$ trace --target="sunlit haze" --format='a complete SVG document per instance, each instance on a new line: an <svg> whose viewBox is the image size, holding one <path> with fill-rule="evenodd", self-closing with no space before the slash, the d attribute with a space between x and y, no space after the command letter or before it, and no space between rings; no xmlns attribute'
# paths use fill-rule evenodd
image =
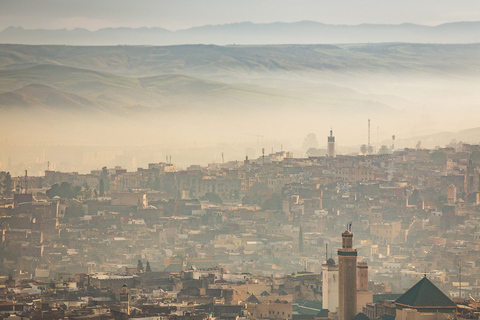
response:
<svg viewBox="0 0 480 320"><path fill-rule="evenodd" d="M480 320L480 0L61 0L0 0L0 320Z"/></svg>

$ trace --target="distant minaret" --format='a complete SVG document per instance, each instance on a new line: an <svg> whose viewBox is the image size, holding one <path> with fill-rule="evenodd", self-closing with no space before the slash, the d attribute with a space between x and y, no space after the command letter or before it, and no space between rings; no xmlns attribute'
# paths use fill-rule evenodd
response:
<svg viewBox="0 0 480 320"><path fill-rule="evenodd" d="M368 154L372 153L370 151L370 145L371 147L370 140L370 119L368 119L368 141L367 152Z"/></svg>
<svg viewBox="0 0 480 320"><path fill-rule="evenodd" d="M357 269L357 313L362 312L364 307L368 304L373 302L373 292L368 290L368 264L365 262L358 262Z"/></svg>
<svg viewBox="0 0 480 320"><path fill-rule="evenodd" d="M302 229L300 226L299 235L299 252L302 253L303 253L304 249L303 242L303 234Z"/></svg>
<svg viewBox="0 0 480 320"><path fill-rule="evenodd" d="M128 315L130 314L129 303L129 296L128 289L126 284L125 282L122 288L122 292L120 294L120 311Z"/></svg>
<svg viewBox="0 0 480 320"><path fill-rule="evenodd" d="M358 278L358 284L357 282L358 288L357 286L358 291L368 291L368 264L365 262L358 262L357 268Z"/></svg>
<svg viewBox="0 0 480 320"><path fill-rule="evenodd" d="M334 157L335 155L335 137L333 135L333 131L331 128L330 132L330 136L328 138L328 156L330 157Z"/></svg>
<svg viewBox="0 0 480 320"><path fill-rule="evenodd" d="M328 258L328 243L326 246L326 263L322 265L322 308L330 310L331 312L335 312L338 307L338 296L339 298L338 289L339 288L338 281L338 266L335 262L333 258Z"/></svg>
<svg viewBox="0 0 480 320"><path fill-rule="evenodd" d="M357 253L356 249L353 249L353 234L351 231L351 224L347 224L347 230L342 235L342 248L338 250L338 268L339 272L338 293L338 320L351 320L357 313Z"/></svg>

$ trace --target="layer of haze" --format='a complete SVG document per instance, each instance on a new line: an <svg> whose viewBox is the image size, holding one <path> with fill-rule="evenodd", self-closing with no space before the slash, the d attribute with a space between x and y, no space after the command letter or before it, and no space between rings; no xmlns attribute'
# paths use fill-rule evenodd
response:
<svg viewBox="0 0 480 320"><path fill-rule="evenodd" d="M128 0L85 0L81 1L65 0L0 0L0 30L13 26L19 26L29 29L43 28L47 29L76 28L85 28L91 30L112 27L159 27L175 30L205 25L234 23L248 21L256 23L289 22L308 20L331 24L346 24L350 25L366 23L387 24L416 23L426 25L435 25L456 21L480 21L480 2L476 0L461 0L457 1L445 0L407 0L403 1L387 0L339 0L335 1L325 0L246 0L242 1L234 0L141 0L133 2Z"/></svg>
<svg viewBox="0 0 480 320"><path fill-rule="evenodd" d="M371 143L377 147L391 144L390 137L396 135L396 148L414 147L419 139L426 148L447 144L453 139L479 143L479 129L455 136L453 132L479 127L480 45L427 45L387 44L383 45L329 46L230 46L111 47L25 46L1 45L0 78L0 170L9 170L18 175L28 168L32 174L40 174L50 164L50 169L85 172L103 166L121 165L131 170L149 163L163 161L171 154L173 163L182 166L220 162L222 152L226 161L259 157L263 148L270 151L291 150L298 157L305 156L309 145L304 145L304 138L310 133L316 133L319 148L325 148L328 131L333 127L339 153L358 153L360 145L367 143L367 120L371 119ZM425 136L440 132L451 132L435 136Z"/></svg>
<svg viewBox="0 0 480 320"><path fill-rule="evenodd" d="M305 136L316 133L319 149L325 148L327 133L333 127L339 154L359 151L360 144L367 144L367 121L371 118L371 143L377 147L391 144L390 136L396 135L395 147L414 147L420 139L424 147L443 145L454 139L478 143L479 130L461 131L479 127L480 48L479 44L463 45L426 45L391 44L387 45L329 46L222 46L126 47L20 46L0 45L0 170L20 174L26 169L37 175L48 167L55 170L84 172L104 166L122 165L130 170L171 157L173 162L181 166L222 161L222 152L226 161L260 156L262 147L270 151L291 150L298 157L306 156ZM436 25L447 22L480 21L480 0L426 0L422 1L364 0L287 0L206 0L202 1L168 0L110 0L96 1L44 0L0 0L0 30L13 26L34 29L84 28L90 30L119 27L160 27L173 30L202 26L250 21L255 23L286 22L309 20L330 24L391 24L414 23L425 25Z"/></svg>

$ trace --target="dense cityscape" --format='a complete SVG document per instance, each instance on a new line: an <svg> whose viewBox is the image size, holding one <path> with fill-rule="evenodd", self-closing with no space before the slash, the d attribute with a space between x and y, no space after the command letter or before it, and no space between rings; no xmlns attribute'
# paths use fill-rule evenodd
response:
<svg viewBox="0 0 480 320"><path fill-rule="evenodd" d="M480 320L480 1L293 0L0 0L0 320Z"/></svg>
<svg viewBox="0 0 480 320"><path fill-rule="evenodd" d="M417 148L397 150L385 146L376 154L370 146L363 146L358 154L340 155L335 153L335 138L330 130L326 155L297 158L290 152L265 153L257 158L177 168L169 159L130 172L120 167L107 167L84 174L46 170L43 176L11 176L9 172L0 172L0 242L0 316L11 320L36 319L192 319L331 319L335 320L394 319L478 319L480 312L480 254L480 145L460 144L432 150Z"/></svg>

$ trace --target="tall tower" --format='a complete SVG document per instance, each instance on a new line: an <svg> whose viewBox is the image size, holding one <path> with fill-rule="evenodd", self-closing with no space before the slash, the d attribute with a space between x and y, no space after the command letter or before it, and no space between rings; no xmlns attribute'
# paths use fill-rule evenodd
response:
<svg viewBox="0 0 480 320"><path fill-rule="evenodd" d="M368 138L367 153L369 154L373 153L369 150L371 150L370 137L370 119L368 119Z"/></svg>
<svg viewBox="0 0 480 320"><path fill-rule="evenodd" d="M338 298L339 307L338 310L338 320L351 320L357 313L357 253L356 249L353 249L353 234L351 231L351 223L347 225L347 230L342 235L342 248L338 250L338 265L339 275Z"/></svg>
<svg viewBox="0 0 480 320"><path fill-rule="evenodd" d="M128 315L130 314L129 303L129 296L128 289L126 283L124 283L124 284L122 287L122 291L120 294L120 311Z"/></svg>
<svg viewBox="0 0 480 320"><path fill-rule="evenodd" d="M338 305L338 297L339 299L338 290L339 287L338 282L338 266L332 258L328 258L326 263L322 265L322 278L323 282L322 287L322 308L327 309L331 312L336 312Z"/></svg>
<svg viewBox="0 0 480 320"><path fill-rule="evenodd" d="M328 156L330 157L334 157L335 155L335 137L333 135L333 131L331 128L330 132L330 136L328 138Z"/></svg>
<svg viewBox="0 0 480 320"><path fill-rule="evenodd" d="M357 290L358 288L357 295L357 313L362 312L364 307L369 303L373 303L373 292L368 291L368 266L366 262L358 262L357 269L357 275L358 279L357 283L358 285Z"/></svg>
<svg viewBox="0 0 480 320"><path fill-rule="evenodd" d="M299 235L299 243L298 248L300 253L303 253L304 251L303 234L302 229L300 226Z"/></svg>
<svg viewBox="0 0 480 320"><path fill-rule="evenodd" d="M368 291L368 264L365 262L358 262L357 268L358 274L358 291Z"/></svg>

